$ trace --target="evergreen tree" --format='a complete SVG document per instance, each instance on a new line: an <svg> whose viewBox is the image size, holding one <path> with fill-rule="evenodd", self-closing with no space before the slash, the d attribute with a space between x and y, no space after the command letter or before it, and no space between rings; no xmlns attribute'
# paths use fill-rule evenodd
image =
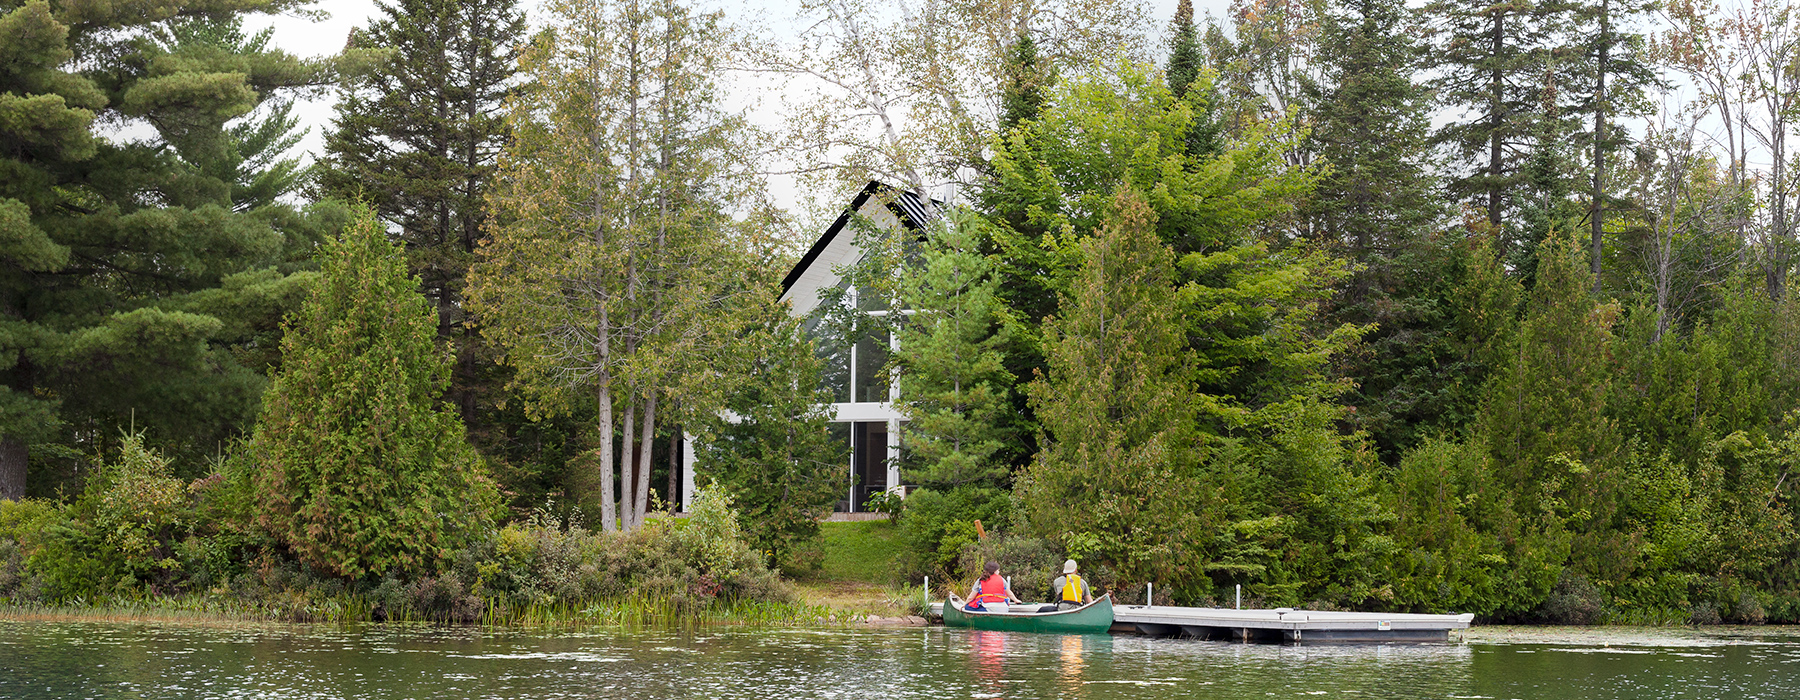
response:
<svg viewBox="0 0 1800 700"><path fill-rule="evenodd" d="M1420 56L1404 4L1393 0L1351 0L1327 11L1318 58L1322 79L1307 89L1311 123L1309 148L1328 168L1299 214L1325 246L1341 253L1358 267L1331 301L1330 323L1374 324L1375 330L1346 356L1344 372L1358 383L1350 399L1356 406L1352 424L1370 432L1385 455L1393 458L1419 434L1414 425L1442 419L1456 374L1441 371L1449 356L1446 251L1428 237L1440 214L1425 167L1429 121L1426 92L1411 78Z"/></svg>
<svg viewBox="0 0 1800 700"><path fill-rule="evenodd" d="M353 48L380 52L378 63L368 70L346 77L341 86L334 131L328 134L318 175L321 192L340 199L368 201L395 230L408 253L410 269L423 280L424 292L437 309L439 336L455 344L458 360L451 393L466 425L477 432L486 422L480 414L496 402L492 362L464 308L465 280L488 215L484 199L508 134L503 102L514 87L518 52L527 32L524 17L514 0L399 0L377 3L383 14L351 39Z"/></svg>
<svg viewBox="0 0 1800 700"><path fill-rule="evenodd" d="M1609 200L1619 198L1608 193L1614 179L1609 173L1609 162L1631 139L1629 130L1617 122L1620 117L1645 113L1645 90L1661 82L1648 54L1645 37L1630 30L1636 22L1650 15L1658 3L1644 0L1589 0L1576 3L1571 13L1577 38L1573 46L1584 58L1571 114L1586 115L1591 126L1585 135L1588 146L1588 201L1589 259L1595 294L1600 291Z"/></svg>
<svg viewBox="0 0 1800 700"><path fill-rule="evenodd" d="M1001 107L998 131L1003 134L1024 121L1035 119L1044 106L1046 91L1055 81L1054 71L1040 59L1036 41L1028 31L1021 31L1017 37L1007 58L1000 98Z"/></svg>
<svg viewBox="0 0 1800 700"><path fill-rule="evenodd" d="M298 128L298 119L292 116L293 97L261 89L256 96L257 108L233 123L187 132L180 148L193 169L229 187L229 198L233 210L242 211L279 206L282 199L297 192L301 177L299 159L287 154L306 134ZM246 61L269 62L269 43L273 36L272 27L251 35L244 35L241 16L201 17L172 22L156 32L158 44L171 55L236 55ZM310 67L287 65L285 70L300 71L311 80L322 80L325 76Z"/></svg>
<svg viewBox="0 0 1800 700"><path fill-rule="evenodd" d="M1191 364L1178 323L1173 252L1155 235L1156 214L1140 194L1122 185L1100 231L1081 242L1081 265L1056 317L1045 321L1044 340L1047 368L1040 379L1026 388L1044 432L1043 448L1016 486L1026 530L1059 541L1077 557L1087 556L1113 569L1125 582L1154 581L1180 587L1192 584L1201 573L1199 545L1200 489L1194 479L1198 454L1194 416L1195 393L1187 367Z"/></svg>
<svg viewBox="0 0 1800 700"><path fill-rule="evenodd" d="M1003 319L994 264L979 253L983 222L965 209L952 210L947 224L935 231L925 245L922 261L906 272L901 299L912 314L897 330L899 350L893 361L898 368L901 400L896 406L909 418L902 430L906 454L905 482L947 491L960 487L1001 487L1007 483L1016 442L1016 420L1011 400L1013 378L1006 368L1005 352L1010 342Z"/></svg>
<svg viewBox="0 0 1800 700"><path fill-rule="evenodd" d="M559 2L550 7L555 31L541 34L524 52L520 65L531 85L509 104L513 133L488 200L494 208L480 260L469 275L470 306L483 317L483 333L502 348L533 417L564 415L591 400L597 411L592 442L599 474L577 480L597 485L601 528L637 528L648 513L652 449L658 427L670 428L658 408L678 401L687 416L709 415L721 394L711 360L739 338L768 288L759 283L764 271L752 250L771 220L752 197L760 185L738 157L749 133L741 120L721 113L718 102L720 14L699 14L670 0L650 5ZM740 221L731 215L742 210L754 214Z"/></svg>
<svg viewBox="0 0 1800 700"><path fill-rule="evenodd" d="M1204 58L1194 20L1191 0L1179 0L1172 22L1171 50L1165 71L1165 78L1171 92L1178 98L1185 96L1189 89L1199 78L1204 65Z"/></svg>
<svg viewBox="0 0 1800 700"><path fill-rule="evenodd" d="M1552 533L1565 531L1570 535L1571 563L1583 575L1593 577L1631 554L1614 523L1620 501L1619 468L1625 441L1607 408L1612 388L1612 328L1620 310L1615 304L1599 305L1589 295L1590 282L1581 247L1574 235L1560 234L1545 242L1538 256L1539 270L1508 359L1487 394L1480 421L1501 483L1514 494L1517 512L1538 517L1539 526Z"/></svg>
<svg viewBox="0 0 1800 700"><path fill-rule="evenodd" d="M432 572L491 519L498 505L498 493L468 441L454 410L439 403L449 379L450 359L437 343L434 311L418 291L418 279L408 275L403 254L388 240L384 225L365 209L343 236L320 250L320 275L302 308L290 318L282 343L283 369L264 396L263 415L248 448L255 467L250 476L257 524L308 564L354 579L395 571Z"/></svg>
<svg viewBox="0 0 1800 700"><path fill-rule="evenodd" d="M0 99L14 106L0 128L0 300L0 476L0 498L26 495L28 464L35 462L31 488L49 494L59 476L51 468L77 444L135 419L148 441L180 465L194 465L250 422L263 383L254 339L267 338L283 309L264 303L293 297L279 290L333 218L306 216L285 205L234 196L233 153L232 124L281 90L320 82L328 66L302 61L255 43L167 41L171 33L203 20L230 29L237 14L281 12L294 4L275 0L218 6L163 0L151 3L56 6L40 1L9 4L0 15ZM155 129L154 137L115 142L95 134L95 124L140 120Z"/></svg>
<svg viewBox="0 0 1800 700"><path fill-rule="evenodd" d="M1440 127L1433 140L1448 146L1453 156L1464 161L1449 184L1451 192L1484 209L1488 225L1511 234L1508 211L1517 206L1518 190L1526 177L1525 166L1549 112L1556 104L1553 76L1546 76L1545 69L1557 65L1550 58L1560 27L1561 12L1555 3L1494 3L1477 0L1435 0L1424 9L1439 25L1431 62L1440 74L1432 86L1441 104L1465 115Z"/></svg>
<svg viewBox="0 0 1800 700"><path fill-rule="evenodd" d="M743 382L726 402L732 419L697 421L701 476L712 480L729 494L743 523L743 531L772 566L807 567L809 559L816 566L817 558L795 556L816 547L820 521L848 491L848 439L833 431L828 406L833 399L817 382L823 366L797 320L788 317L784 304L771 304L762 312L763 325L742 349L755 353L747 381Z"/></svg>
<svg viewBox="0 0 1800 700"><path fill-rule="evenodd" d="M1180 0L1171 26L1170 53L1165 70L1165 79L1171 93L1178 99L1188 99L1197 115L1187 138L1189 153L1196 155L1220 153L1223 148L1223 130L1218 114L1218 95L1205 64L1205 58L1194 22L1191 0Z"/></svg>
<svg viewBox="0 0 1800 700"><path fill-rule="evenodd" d="M1411 78L1419 58L1404 4L1395 0L1350 0L1327 15L1318 59L1325 79L1310 86L1311 150L1329 165L1302 212L1322 237L1338 245L1357 263L1371 263L1398 255L1424 235L1439 214L1430 192L1432 184L1425 172L1429 118L1426 91ZM1358 284L1379 287L1400 273L1397 269L1359 277Z"/></svg>

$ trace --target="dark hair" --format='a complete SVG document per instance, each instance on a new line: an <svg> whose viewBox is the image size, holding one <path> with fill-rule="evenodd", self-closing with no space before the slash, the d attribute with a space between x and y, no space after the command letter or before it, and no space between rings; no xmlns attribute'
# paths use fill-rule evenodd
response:
<svg viewBox="0 0 1800 700"><path fill-rule="evenodd" d="M980 582L984 582L989 578L997 574L999 567L998 563L994 561L988 561L984 566L984 574L979 580Z"/></svg>

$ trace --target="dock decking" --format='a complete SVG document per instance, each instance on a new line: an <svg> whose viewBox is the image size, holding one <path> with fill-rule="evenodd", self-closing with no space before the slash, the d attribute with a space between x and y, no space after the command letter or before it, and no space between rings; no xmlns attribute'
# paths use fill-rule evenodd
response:
<svg viewBox="0 0 1800 700"><path fill-rule="evenodd" d="M1283 609L1231 609L1164 606L1122 606L1115 606L1112 632L1227 640L1244 642L1307 643L1371 643L1390 642L1413 643L1446 641L1451 630L1468 629L1473 618L1473 614L1420 614L1337 612ZM941 603L932 603L934 617L941 617Z"/></svg>

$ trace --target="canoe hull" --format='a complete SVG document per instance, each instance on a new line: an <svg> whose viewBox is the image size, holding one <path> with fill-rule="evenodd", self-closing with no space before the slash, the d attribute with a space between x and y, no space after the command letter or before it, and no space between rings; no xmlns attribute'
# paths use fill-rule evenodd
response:
<svg viewBox="0 0 1800 700"><path fill-rule="evenodd" d="M1073 634L1103 634L1109 630L1113 622L1113 609L1110 593L1088 605L1071 610L1048 613L994 613L970 612L962 609L963 601L953 596L944 602L942 617L945 625L985 630Z"/></svg>

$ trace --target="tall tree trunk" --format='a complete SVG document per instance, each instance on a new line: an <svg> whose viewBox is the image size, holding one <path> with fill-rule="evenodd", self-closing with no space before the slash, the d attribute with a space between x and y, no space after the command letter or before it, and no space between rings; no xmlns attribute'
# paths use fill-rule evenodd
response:
<svg viewBox="0 0 1800 700"><path fill-rule="evenodd" d="M635 490L634 517L637 525L641 525L647 516L648 510L654 438L655 420L658 404L658 393L652 388L647 394L644 403L644 416L641 428L640 451L635 471L637 479Z"/></svg>
<svg viewBox="0 0 1800 700"><path fill-rule="evenodd" d="M609 378L602 377L598 384L597 398L598 414L599 468L603 471L600 476L601 496L601 513L602 531L614 531L617 527L617 517L614 501L614 422L611 387ZM602 344L606 340L603 331Z"/></svg>
<svg viewBox="0 0 1800 700"><path fill-rule="evenodd" d="M1495 62L1490 74L1489 143L1490 150L1488 168L1490 180L1488 188L1488 221L1497 229L1502 225L1502 192L1501 179L1503 171L1504 156L1502 133L1505 115L1503 68L1498 62L1504 48L1505 32L1503 11L1495 8L1492 22L1491 39L1491 54Z"/></svg>
<svg viewBox="0 0 1800 700"><path fill-rule="evenodd" d="M25 497L29 448L23 440L12 436L0 436L0 500L21 500Z"/></svg>
<svg viewBox="0 0 1800 700"><path fill-rule="evenodd" d="M1611 37L1610 32L1609 0L1600 0L1600 31L1597 63L1593 145L1594 168L1590 217L1591 235L1591 272L1593 276L1593 293L1599 294L1601 285L1604 221L1604 182L1606 171L1604 148L1604 137L1607 111L1606 82Z"/></svg>
<svg viewBox="0 0 1800 700"><path fill-rule="evenodd" d="M637 463L635 425L638 405L634 396L626 401L626 410L621 435L622 445L619 468L620 478L620 517L623 529L628 531L636 529L633 504L635 500L633 488L636 482L633 472Z"/></svg>
<svg viewBox="0 0 1800 700"><path fill-rule="evenodd" d="M1771 142L1770 153L1772 165L1771 190L1770 262L1768 272L1768 290L1771 300L1779 301L1784 293L1791 239L1788 211L1789 184L1786 163L1785 142L1787 127L1782 109L1771 108Z"/></svg>

